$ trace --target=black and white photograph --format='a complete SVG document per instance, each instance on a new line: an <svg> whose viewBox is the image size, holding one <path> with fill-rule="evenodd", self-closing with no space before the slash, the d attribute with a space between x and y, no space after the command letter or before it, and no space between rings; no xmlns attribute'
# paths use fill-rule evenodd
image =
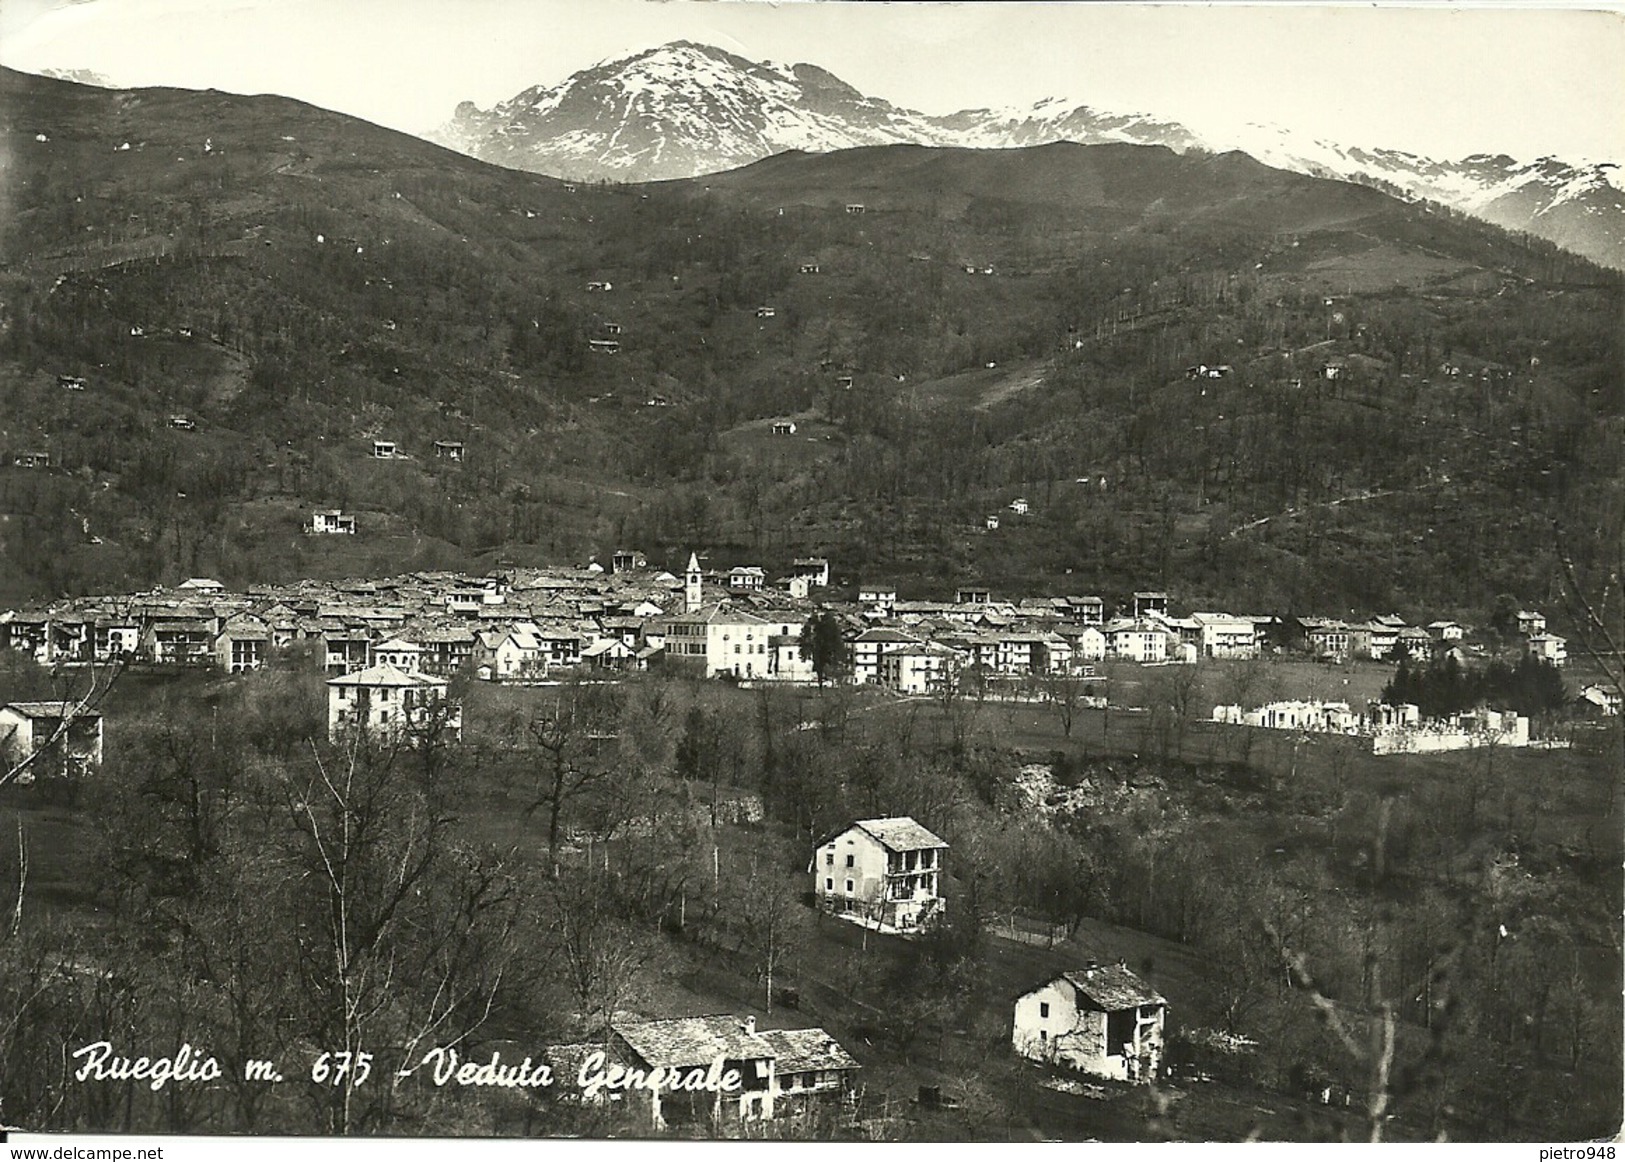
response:
<svg viewBox="0 0 1625 1162"><path fill-rule="evenodd" d="M183 1161L263 1145L345 1159L546 1139L603 1158L607 1140L903 1143L1486 1143L1544 1162L1608 1162L1625 1123L1625 8L1532 6L636 0L6 0L0 8L0 1152L11 1158Z"/></svg>

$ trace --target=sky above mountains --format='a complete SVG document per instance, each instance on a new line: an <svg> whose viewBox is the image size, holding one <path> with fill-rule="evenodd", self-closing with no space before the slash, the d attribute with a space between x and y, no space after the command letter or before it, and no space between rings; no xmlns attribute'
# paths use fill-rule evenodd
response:
<svg viewBox="0 0 1625 1162"><path fill-rule="evenodd" d="M120 86L163 85L283 94L409 132L424 133L444 122L463 99L488 107L533 85L557 83L579 69L679 38L712 44L753 60L806 61L826 68L867 94L928 113L1024 104L1052 97L1179 120L1201 134L1248 122L1274 123L1350 145L1384 146L1455 159L1473 152L1625 161L1625 10L1563 7L1450 7L1060 3L876 3L746 0L7 0L0 8L0 63L29 72L86 69Z"/></svg>

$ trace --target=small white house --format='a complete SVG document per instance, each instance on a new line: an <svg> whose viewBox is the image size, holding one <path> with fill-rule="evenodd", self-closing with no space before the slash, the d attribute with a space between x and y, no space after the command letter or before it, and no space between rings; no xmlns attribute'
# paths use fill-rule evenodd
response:
<svg viewBox="0 0 1625 1162"><path fill-rule="evenodd" d="M353 515L344 513L340 510L319 510L313 513L308 531L314 534L329 534L352 535L356 534L356 519Z"/></svg>
<svg viewBox="0 0 1625 1162"><path fill-rule="evenodd" d="M1542 633L1536 633L1530 637L1527 644L1529 653L1543 661L1553 665L1564 665L1567 660L1566 639L1557 635Z"/></svg>
<svg viewBox="0 0 1625 1162"><path fill-rule="evenodd" d="M1108 965L1092 963L1062 974L1022 995L1015 1003L1012 1038L1013 1048L1022 1056L1115 1080L1146 1083L1157 1077L1162 1061L1167 1001L1120 962Z"/></svg>
<svg viewBox="0 0 1625 1162"><path fill-rule="evenodd" d="M1106 635L1098 625L1084 625L1076 628L1070 627L1063 628L1060 632L1072 642L1073 650L1074 663L1103 661L1108 655L1110 644Z"/></svg>
<svg viewBox="0 0 1625 1162"><path fill-rule="evenodd" d="M827 558L816 557L794 558L791 571L796 575L806 577L812 586L827 587L829 583L829 562Z"/></svg>
<svg viewBox="0 0 1625 1162"><path fill-rule="evenodd" d="M1583 687L1577 699L1581 709L1587 712L1607 716L1618 716L1625 702L1619 689L1603 683L1593 683Z"/></svg>
<svg viewBox="0 0 1625 1162"><path fill-rule="evenodd" d="M1431 622L1427 628L1430 636L1441 641L1459 641L1463 639L1465 630L1463 626L1457 622L1446 620Z"/></svg>
<svg viewBox="0 0 1625 1162"><path fill-rule="evenodd" d="M898 597L896 588L861 588L858 595L858 602L868 612L890 617L897 603Z"/></svg>
<svg viewBox="0 0 1625 1162"><path fill-rule="evenodd" d="M797 424L793 421L774 421L771 426L772 435L792 435L796 433L797 429Z"/></svg>
<svg viewBox="0 0 1625 1162"><path fill-rule="evenodd" d="M948 844L908 816L857 821L817 845L809 871L813 876L815 893L824 908L856 922L895 932L915 932L930 926L944 911L941 880Z"/></svg>
<svg viewBox="0 0 1625 1162"><path fill-rule="evenodd" d="M372 440L372 457L379 459L397 459L399 455L395 442L386 440Z"/></svg>
<svg viewBox="0 0 1625 1162"><path fill-rule="evenodd" d="M509 631L493 630L478 634L477 659L477 672L483 680L510 681L539 679L546 676L548 668L548 652L535 623L516 623Z"/></svg>

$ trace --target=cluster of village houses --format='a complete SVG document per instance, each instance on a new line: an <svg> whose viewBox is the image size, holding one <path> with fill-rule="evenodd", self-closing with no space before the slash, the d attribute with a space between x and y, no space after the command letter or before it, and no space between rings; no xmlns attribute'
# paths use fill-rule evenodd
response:
<svg viewBox="0 0 1625 1162"><path fill-rule="evenodd" d="M1219 705L1213 711L1214 722L1307 733L1339 734L1367 738L1375 754L1426 753L1486 747L1526 747L1533 744L1529 719L1510 710L1481 709L1424 721L1417 705L1372 702L1363 715L1344 701L1292 701L1273 702L1250 710L1237 705ZM1547 740L1538 744L1551 749L1559 746L1558 741Z"/></svg>
<svg viewBox="0 0 1625 1162"><path fill-rule="evenodd" d="M329 678L329 728L334 736L358 727L388 731L433 717L455 736L462 724L446 694L451 676L464 672L495 682L542 682L570 673L642 670L654 665L699 676L758 682L810 683L820 679L799 638L810 612L821 608L840 620L850 657L839 678L917 696L950 691L966 672L1007 684L1037 676L1102 681L1095 665L1108 660L1152 665L1286 653L1328 660L1456 657L1467 663L1483 654L1453 620L1414 627L1391 615L1363 622L1205 612L1174 616L1166 592L1138 591L1111 616L1100 596L1056 596L997 601L986 588L963 588L952 601L902 601L894 588L861 587L853 601L822 600L831 578L827 559L803 558L770 585L766 570L750 564L709 571L692 553L683 576L650 567L642 553L623 551L582 568L514 570L481 577L422 572L385 580L309 581L230 592L218 582L195 577L172 589L132 595L75 599L43 609L0 612L0 645L51 666L133 663L162 667L211 666L233 674L260 669L278 651L307 648ZM1566 661L1566 645L1537 613L1523 611L1517 619L1527 652L1558 665Z"/></svg>

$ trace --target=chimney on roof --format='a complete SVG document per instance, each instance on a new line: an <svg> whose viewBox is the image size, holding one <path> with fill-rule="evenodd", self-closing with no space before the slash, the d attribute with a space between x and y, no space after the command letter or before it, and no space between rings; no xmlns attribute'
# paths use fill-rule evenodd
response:
<svg viewBox="0 0 1625 1162"><path fill-rule="evenodd" d="M744 1025L744 1030L747 1035L753 1035L755 1032L755 1026L756 1022L753 1014L745 1018Z"/></svg>
<svg viewBox="0 0 1625 1162"><path fill-rule="evenodd" d="M1126 969L1126 958L1119 956L1116 961L1117 965L1120 969Z"/></svg>

